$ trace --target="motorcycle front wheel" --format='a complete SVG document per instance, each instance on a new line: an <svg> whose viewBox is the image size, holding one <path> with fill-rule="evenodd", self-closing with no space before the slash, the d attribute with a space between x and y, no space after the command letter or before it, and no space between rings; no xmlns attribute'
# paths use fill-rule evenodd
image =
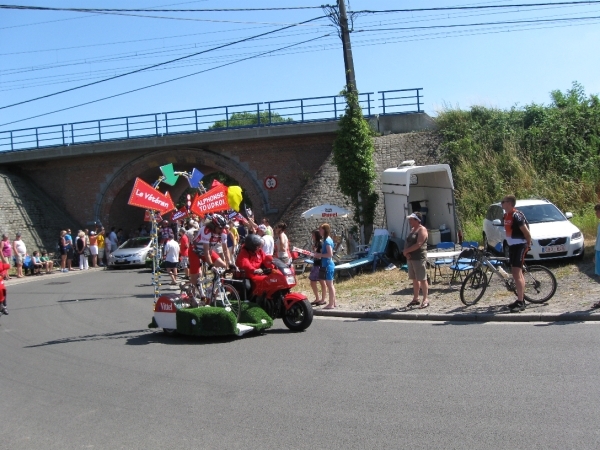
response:
<svg viewBox="0 0 600 450"><path fill-rule="evenodd" d="M292 331L302 331L309 327L313 320L313 310L308 299L304 299L293 304L289 310L283 312L282 319L286 327Z"/></svg>

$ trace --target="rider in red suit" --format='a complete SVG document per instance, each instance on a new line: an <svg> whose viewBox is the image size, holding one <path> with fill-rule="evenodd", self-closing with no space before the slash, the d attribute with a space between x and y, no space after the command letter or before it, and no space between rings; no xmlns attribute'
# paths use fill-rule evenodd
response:
<svg viewBox="0 0 600 450"><path fill-rule="evenodd" d="M8 315L7 302L6 300L7 298L6 288L4 284L4 278L10 268L10 264L0 263L0 313Z"/></svg>
<svg viewBox="0 0 600 450"><path fill-rule="evenodd" d="M268 269L272 268L272 257L266 256L261 247L262 245L262 240L257 234L249 234L246 238L236 260L236 266L241 270L245 271L245 276L255 283L260 281L267 277L263 275L264 269Z"/></svg>

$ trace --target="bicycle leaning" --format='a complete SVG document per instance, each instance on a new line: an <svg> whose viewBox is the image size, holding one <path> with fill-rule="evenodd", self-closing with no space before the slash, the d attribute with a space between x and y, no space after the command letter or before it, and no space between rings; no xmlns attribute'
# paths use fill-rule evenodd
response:
<svg viewBox="0 0 600 450"><path fill-rule="evenodd" d="M497 258L488 253L478 249L467 249L460 257L471 257L473 269L465 278L462 284L460 292L460 298L463 304L470 306L474 305L482 298L486 291L494 290L496 294L507 291L516 295L516 287L513 277L506 271L508 258L501 257ZM556 292L557 282L553 273L547 268L541 265L523 265L523 271L525 282L524 300L531 303L539 304L544 303L551 299Z"/></svg>
<svg viewBox="0 0 600 450"><path fill-rule="evenodd" d="M241 301L237 290L229 283L242 281L224 278L225 269L213 267L209 270L214 274L211 280L208 275L199 278L197 285L188 282L180 284L181 292L187 296L190 306L195 307L204 305L222 307L232 312L239 321L241 309ZM208 273L207 267L204 267L203 273Z"/></svg>

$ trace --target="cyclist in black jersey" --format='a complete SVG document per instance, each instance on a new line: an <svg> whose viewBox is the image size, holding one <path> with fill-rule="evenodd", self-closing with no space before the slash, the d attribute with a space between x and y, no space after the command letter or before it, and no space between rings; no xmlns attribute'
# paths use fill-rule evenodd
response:
<svg viewBox="0 0 600 450"><path fill-rule="evenodd" d="M517 300L507 306L511 312L516 311L523 311L525 307L524 297L525 281L522 270L526 254L531 246L531 234L530 234L527 220L522 212L515 209L516 201L516 197L512 195L506 195L501 202L505 212L504 219L504 226L506 233L506 239L509 246L509 260L511 267L511 271L514 279L517 292Z"/></svg>

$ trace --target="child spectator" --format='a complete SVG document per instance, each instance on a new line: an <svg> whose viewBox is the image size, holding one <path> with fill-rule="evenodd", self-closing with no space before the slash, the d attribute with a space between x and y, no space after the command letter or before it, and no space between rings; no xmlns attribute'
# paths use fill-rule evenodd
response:
<svg viewBox="0 0 600 450"><path fill-rule="evenodd" d="M47 250L46 252L44 249L41 253L40 261L44 264L44 268L46 269L46 273L52 273L53 269L53 265L54 263L48 256Z"/></svg>

